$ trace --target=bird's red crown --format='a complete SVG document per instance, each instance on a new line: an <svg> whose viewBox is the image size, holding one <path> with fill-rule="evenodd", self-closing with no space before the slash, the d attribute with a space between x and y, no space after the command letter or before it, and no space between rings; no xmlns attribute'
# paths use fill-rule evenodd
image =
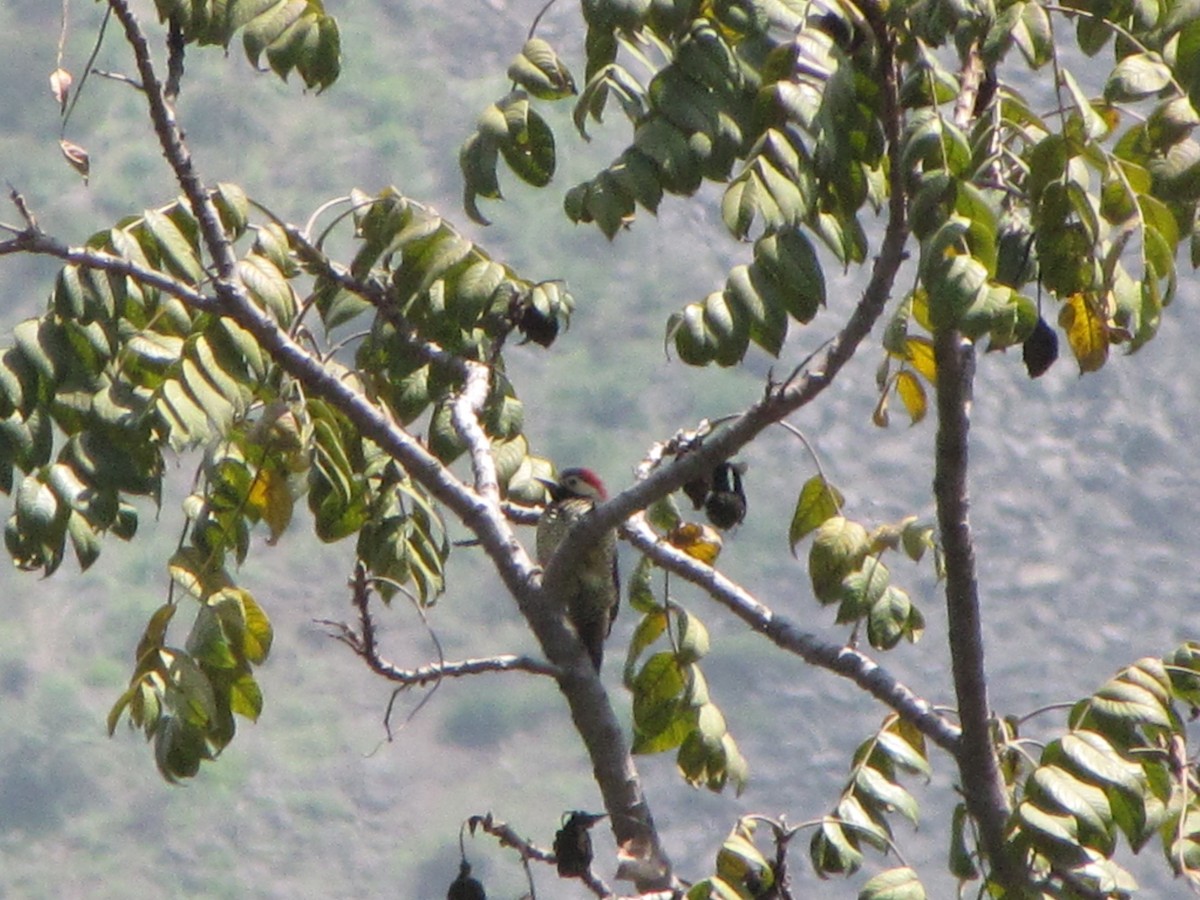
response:
<svg viewBox="0 0 1200 900"><path fill-rule="evenodd" d="M557 486L562 495L588 498L601 502L607 500L607 492L601 479L591 469L580 467L574 467L563 470L560 474Z"/></svg>

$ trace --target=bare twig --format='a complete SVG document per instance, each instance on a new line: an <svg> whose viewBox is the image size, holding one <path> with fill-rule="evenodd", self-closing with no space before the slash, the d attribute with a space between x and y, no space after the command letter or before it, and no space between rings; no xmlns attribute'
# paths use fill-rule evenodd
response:
<svg viewBox="0 0 1200 900"><path fill-rule="evenodd" d="M530 840L521 837L505 822L497 820L490 812L482 815L472 816L466 821L472 833L478 829L497 838L502 847L514 849L525 859L531 859L541 862L554 864L556 855L550 850L539 847Z"/></svg>
<svg viewBox="0 0 1200 900"><path fill-rule="evenodd" d="M51 256L82 267L101 270L127 276L144 285L155 288L186 303L193 308L212 312L217 308L215 299L160 271L144 267L128 259L103 252L82 247L72 247L37 230L36 221L16 194L14 200L31 226L10 240L0 241L0 256L18 253L28 253Z"/></svg>
<svg viewBox="0 0 1200 900"><path fill-rule="evenodd" d="M369 608L369 580L364 568L359 564L352 584L353 594L352 602L358 614L359 626L357 630L343 622L321 619L316 622L332 629L332 636L349 647L366 662L370 670L388 680L399 684L401 689L435 684L446 678L456 678L492 672L523 672L554 677L559 672L555 666L529 657L510 654L452 662L439 658L438 662L415 668L402 668L384 658L380 653L374 619ZM442 649L433 636L440 658Z"/></svg>

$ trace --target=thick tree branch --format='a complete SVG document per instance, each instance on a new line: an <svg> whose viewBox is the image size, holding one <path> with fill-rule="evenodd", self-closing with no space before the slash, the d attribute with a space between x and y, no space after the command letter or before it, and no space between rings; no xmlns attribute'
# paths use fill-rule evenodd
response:
<svg viewBox="0 0 1200 900"><path fill-rule="evenodd" d="M756 631L763 634L783 650L798 655L807 662L845 677L898 713L938 746L952 754L957 753L960 741L959 729L934 710L931 705L893 677L868 656L855 649L830 643L800 629L795 623L777 614L724 575L667 543L654 532L640 514L627 524L626 533L633 545L660 566L704 590Z"/></svg>
<svg viewBox="0 0 1200 900"><path fill-rule="evenodd" d="M559 546L545 573L544 587L552 596L567 582L571 561L581 560L584 548L598 540L602 533L620 525L625 519L709 471L718 463L734 455L769 426L791 414L818 396L850 359L882 313L906 254L905 247L908 239L907 198L900 155L902 122L893 38L881 18L872 22L880 49L880 71L883 84L883 124L888 143L890 191L886 227L868 284L848 321L829 344L818 366L796 373L781 385L771 384L764 398L718 433L709 437L699 448L675 460L601 506L571 529ZM582 660L582 654L577 654L566 674L580 679L577 691L571 694L583 702L588 690L604 691ZM578 729L588 728L586 705L572 708ZM786 629L779 630L780 640L792 640ZM568 662L551 655L551 662L562 665ZM606 740L604 733L596 732L592 740ZM614 828L619 827L620 821L613 815Z"/></svg>
<svg viewBox="0 0 1200 900"><path fill-rule="evenodd" d="M968 459L969 455L969 420L975 369L975 347L953 329L943 329L934 336L937 383L938 432L936 446L934 490L946 568L946 597L948 617L948 640L962 736L956 757L966 805L978 827L981 844L999 884L1018 890L1024 884L1020 869L1010 857L1005 844L1005 828L1011 810L993 739L985 668L981 610L976 575L973 540L969 523ZM967 46L959 75L959 92L953 114L955 125L965 130L973 117L984 70L977 43Z"/></svg>
<svg viewBox="0 0 1200 900"><path fill-rule="evenodd" d="M408 473L476 535L553 665L585 661L576 638L539 584L539 572L514 534L496 497L482 497L453 476L441 462L370 400L311 355L250 300L236 273L236 258L213 205L196 172L150 59L147 41L125 0L109 0L133 49L161 147L199 223L202 237L218 269L214 287L223 311L253 335L265 352L303 386L308 396L326 400L350 420L363 437L374 442L399 461ZM671 887L670 867L655 830L619 719L591 665L566 666L558 683L567 701L577 730L592 759L595 778L602 793L620 847L639 848L650 874L638 889Z"/></svg>
<svg viewBox="0 0 1200 900"><path fill-rule="evenodd" d="M956 757L967 807L979 829L982 847L1000 884L1011 887L1020 884L1018 869L1007 856L1004 833L1010 809L991 732L991 713L987 691L980 605L976 580L973 542L968 520L969 504L967 483L969 418L974 372L974 347L955 330L945 328L935 335L938 418L934 488L942 545L945 556L949 646L962 735Z"/></svg>

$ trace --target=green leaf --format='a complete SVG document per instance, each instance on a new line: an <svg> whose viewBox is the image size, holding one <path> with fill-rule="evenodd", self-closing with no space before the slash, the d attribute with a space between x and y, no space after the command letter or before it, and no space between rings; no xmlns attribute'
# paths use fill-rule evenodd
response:
<svg viewBox="0 0 1200 900"><path fill-rule="evenodd" d="M761 294L748 266L740 265L733 268L728 276L724 293L730 302L749 323L749 337L757 344L773 356L778 356L787 333L788 322L785 308L779 304L773 304Z"/></svg>
<svg viewBox="0 0 1200 900"><path fill-rule="evenodd" d="M1055 765L1041 765L1035 769L1027 785L1026 796L1034 802L1074 816L1080 825L1081 834L1086 842L1106 855L1111 854L1115 847L1115 833L1113 815L1105 792L1100 788L1077 779L1065 770Z"/></svg>
<svg viewBox="0 0 1200 900"><path fill-rule="evenodd" d="M932 777L932 771L927 758L922 747L915 746L903 734L890 730L884 730L879 733L876 738L879 747L893 763L911 772L922 775L927 778Z"/></svg>
<svg viewBox="0 0 1200 900"><path fill-rule="evenodd" d="M1016 819L1022 829L1026 831L1043 851L1060 855L1069 860L1078 859L1080 844L1076 819L1069 814L1055 814L1042 809L1027 801L1019 804L1016 813Z"/></svg>
<svg viewBox="0 0 1200 900"><path fill-rule="evenodd" d="M635 719L634 735L630 752L637 755L649 755L668 751L680 747L694 731L693 711L675 699L642 706L640 719Z"/></svg>
<svg viewBox="0 0 1200 900"><path fill-rule="evenodd" d="M1094 711L1129 724L1154 725L1169 728L1173 724L1170 712L1157 695L1142 686L1114 679L1102 687L1093 697L1092 703Z"/></svg>
<svg viewBox="0 0 1200 900"><path fill-rule="evenodd" d="M486 225L491 223L479 211L476 200L480 197L491 199L499 199L501 195L497 174L497 165L499 157L499 146L496 139L477 132L469 137L460 148L459 159L460 167L464 180L464 209L473 221Z"/></svg>
<svg viewBox="0 0 1200 900"><path fill-rule="evenodd" d="M1074 76L1069 70L1064 68L1061 72L1061 77L1075 108L1079 115L1083 125L1084 135L1089 139L1095 139L1104 137L1110 129L1108 125L1095 109L1093 105L1083 92ZM1104 29L1107 38L1108 30L1105 24Z"/></svg>
<svg viewBox="0 0 1200 900"><path fill-rule="evenodd" d="M923 622L911 623L913 608L909 597L903 590L889 585L880 598L871 608L868 617L868 638L871 645L877 649L891 649L905 636L914 642L923 628ZM910 623L914 626L915 631L910 634Z"/></svg>
<svg viewBox="0 0 1200 900"><path fill-rule="evenodd" d="M1120 60L1110 75L1104 89L1104 98L1110 102L1134 102L1159 93L1172 83L1172 72L1158 53L1151 51L1129 55Z"/></svg>
<svg viewBox="0 0 1200 900"><path fill-rule="evenodd" d="M833 604L841 599L842 581L849 574L859 568L869 549L869 539L866 529L858 523L848 520L841 516L834 516L822 523L817 530L809 556L809 573L816 597L823 604Z"/></svg>
<svg viewBox="0 0 1200 900"><path fill-rule="evenodd" d="M685 896L687 900L744 900L744 894L718 877L711 877L698 882L691 887Z"/></svg>
<svg viewBox="0 0 1200 900"><path fill-rule="evenodd" d="M257 721L263 709L263 697L261 689L255 679L247 672L239 675L230 686L230 707L232 712L243 716L252 721Z"/></svg>
<svg viewBox="0 0 1200 900"><path fill-rule="evenodd" d="M146 210L143 219L147 236L154 242L155 249L161 254L168 268L177 276L192 284L199 284L205 276L199 257L199 247L183 233L172 218L157 210Z"/></svg>
<svg viewBox="0 0 1200 900"><path fill-rule="evenodd" d="M701 184L702 174L699 162L695 156L684 132L661 116L652 116L636 128L634 136L634 146L652 160L658 167L664 188L678 194L692 194Z"/></svg>
<svg viewBox="0 0 1200 900"><path fill-rule="evenodd" d="M676 351L682 361L690 365L703 366L714 360L718 352L717 338L707 329L703 304L692 303L687 305L682 312L672 315L667 324L667 340L674 340Z"/></svg>
<svg viewBox="0 0 1200 900"><path fill-rule="evenodd" d="M782 286L783 308L800 323L809 323L826 299L823 271L814 249L808 239L798 229L790 229L764 236L755 244L755 262L751 269L758 268L763 270Z"/></svg>
<svg viewBox="0 0 1200 900"><path fill-rule="evenodd" d="M819 474L808 479L802 487L792 518L789 530L789 545L794 556L796 546L799 542L829 519L838 515L845 502L844 497L838 489L829 483Z"/></svg>
<svg viewBox="0 0 1200 900"><path fill-rule="evenodd" d="M285 80L293 69L299 72L307 87L323 89L335 82L340 72L340 33L335 19L325 14L320 0L290 0L271 3L266 0L245 0L230 3L228 32L221 43L226 43L233 32L244 25L243 44L247 57L254 66L259 66L261 55L266 52L271 70Z"/></svg>
<svg viewBox="0 0 1200 900"><path fill-rule="evenodd" d="M1184 643L1164 659L1170 680L1172 695L1193 707L1200 707L1200 644L1190 641Z"/></svg>
<svg viewBox="0 0 1200 900"><path fill-rule="evenodd" d="M866 556L863 561L861 569L846 576L842 581L841 602L836 621L840 623L851 623L868 614L882 597L890 582L890 574L888 568L875 556Z"/></svg>
<svg viewBox="0 0 1200 900"><path fill-rule="evenodd" d="M631 608L642 613L660 611L664 609L655 598L651 582L653 575L657 570L651 560L647 557L641 557L630 579L628 591L628 597Z"/></svg>
<svg viewBox="0 0 1200 900"><path fill-rule="evenodd" d="M251 295L259 305L273 317L278 325L289 326L296 311L295 295L287 279L277 266L269 259L256 253L252 253L238 261L238 274Z"/></svg>
<svg viewBox="0 0 1200 900"><path fill-rule="evenodd" d="M847 837L846 833L840 825L830 817L826 817L810 839L809 852L814 869L819 875L836 874L851 875L859 869L863 861L863 855Z"/></svg>
<svg viewBox="0 0 1200 900"><path fill-rule="evenodd" d="M542 117L530 107L528 99L518 90L500 103L508 126L507 138L499 143L499 151L515 175L530 185L541 187L549 183L556 168L555 140L551 129Z"/></svg>
<svg viewBox="0 0 1200 900"><path fill-rule="evenodd" d="M539 99L552 100L571 96L576 93L575 83L570 73L550 44L541 38L531 37L509 66L507 73L510 79Z"/></svg>
<svg viewBox="0 0 1200 900"><path fill-rule="evenodd" d="M69 516L67 524L67 533L71 541L81 571L86 571L98 558L100 554L100 544L96 532L84 516L77 512L72 511Z"/></svg>
<svg viewBox="0 0 1200 900"><path fill-rule="evenodd" d="M199 772L200 762L213 758L200 728L175 716L167 716L155 731L155 759L160 772L167 781L173 783L182 778L194 777Z"/></svg>
<svg viewBox="0 0 1200 900"><path fill-rule="evenodd" d="M658 609L647 612L639 622L631 639L624 669L623 682L627 688L633 689L636 664L642 653L666 632L668 621L666 611Z"/></svg>
<svg viewBox="0 0 1200 900"><path fill-rule="evenodd" d="M887 870L874 876L865 883L858 895L858 900L925 900L927 895L915 871L907 867L900 867Z"/></svg>
<svg viewBox="0 0 1200 900"><path fill-rule="evenodd" d="M695 663L707 654L710 646L708 632L706 628L698 618L682 609L675 609L677 659L681 666Z"/></svg>
<svg viewBox="0 0 1200 900"><path fill-rule="evenodd" d="M951 831L952 835L949 862L949 869L952 875L961 880L971 880L979 877L979 872L968 844L967 833L969 822L965 804L959 803L954 806Z"/></svg>
<svg viewBox="0 0 1200 900"><path fill-rule="evenodd" d="M862 800L870 800L872 805L884 812L899 812L915 826L919 825L919 811L916 801L908 791L876 769L869 766L863 766L857 772L854 783L857 794Z"/></svg>
<svg viewBox="0 0 1200 900"><path fill-rule="evenodd" d="M1076 729L1063 736L1060 740L1049 745L1043 755L1042 764L1057 763L1078 776L1094 784L1110 785L1131 796L1141 796L1145 787L1144 776L1139 766L1123 757L1108 739L1096 731Z"/></svg>
<svg viewBox="0 0 1200 900"><path fill-rule="evenodd" d="M752 841L753 821L741 820L724 842L717 856L716 869L718 876L728 883L744 887L751 883L755 886L755 893L760 893L771 888L774 883L773 868Z"/></svg>

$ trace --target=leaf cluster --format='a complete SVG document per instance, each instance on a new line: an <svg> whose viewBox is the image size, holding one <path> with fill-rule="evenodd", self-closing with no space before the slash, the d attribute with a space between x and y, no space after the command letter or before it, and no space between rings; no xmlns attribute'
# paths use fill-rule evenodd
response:
<svg viewBox="0 0 1200 900"><path fill-rule="evenodd" d="M1127 895L1137 883L1113 858L1121 835L1135 853L1157 838L1171 868L1194 885L1200 884L1200 803L1197 799L1194 763L1187 755L1187 725L1179 706L1195 709L1200 696L1200 648L1188 642L1163 659L1144 658L1122 669L1100 689L1071 708L1066 733L1046 745L1035 763L1024 756L1015 721L1001 725L1016 802L1008 840L1042 882L1044 897L1071 897L1098 893L1106 896Z"/></svg>
<svg viewBox="0 0 1200 900"><path fill-rule="evenodd" d="M174 597L150 620L129 688L112 709L111 726L124 714L156 741L158 765L168 779L188 777L233 738L233 712L257 718L262 701L250 669L267 658L271 625L252 596L237 585L227 566L246 562L254 527L264 525L270 544L282 537L304 496L318 537L329 542L354 536L357 557L385 601L401 590L428 605L442 593L449 543L438 505L391 456L362 435L328 399L306 396L257 340L206 294L212 264L190 207L180 201L130 218L90 238L80 256L59 273L46 313L17 326L14 343L0 358L0 488L14 495L14 510L5 530L8 548L20 566L53 572L70 545L84 568L97 558L104 532L128 539L137 528L136 497L160 498L165 453L203 448L196 489L183 505L188 524L171 565L172 582L197 602L197 619L182 647L168 641L166 630L180 602ZM355 381L404 424L424 417L430 450L448 464L465 446L452 409L465 387L468 360L488 365L494 373L478 414L490 443L501 488L510 497L536 503L550 464L528 453L521 402L504 376L502 349L510 333L547 347L567 323L573 300L558 282L531 284L491 258L433 213L389 190L377 197L354 195L350 217L357 248L348 264L335 263L322 248L331 231L315 242L274 220L251 222L251 203L235 185L221 185L210 194L226 242L239 250L233 275L248 300L268 321L314 347L321 341L304 323L311 313L320 318L325 340L355 325L353 371L338 361L335 343L323 363Z"/></svg>
<svg viewBox="0 0 1200 900"><path fill-rule="evenodd" d="M324 89L334 83L340 73L340 32L336 20L326 13L321 0L190 0L154 0L160 20L178 29L185 42L227 47L237 32L241 30L244 50L251 64L258 67L263 55L270 70L284 80L293 69L299 74L308 88Z"/></svg>
<svg viewBox="0 0 1200 900"><path fill-rule="evenodd" d="M940 553L933 538L933 528L911 516L893 525L882 525L870 532L859 522L847 518L839 512L844 502L841 492L819 474L809 479L801 489L789 531L789 539L794 552L797 544L811 534L812 542L808 557L808 571L815 598L820 605L837 605L837 623L845 625L866 622L868 639L873 648L891 650L903 639L915 643L922 635L925 625L924 616L912 602L907 592L891 583L891 572L881 559L886 551L899 549L913 561L920 561L927 550L933 548L935 569L940 577Z"/></svg>
<svg viewBox="0 0 1200 900"><path fill-rule="evenodd" d="M747 765L717 705L712 701L699 662L709 652L709 633L699 618L671 601L658 601L654 595L651 582L656 567L645 557L639 563L630 584L629 606L642 614L632 639L624 671L624 683L633 695L633 753L648 754L676 750L676 761L682 775L690 784L720 791L731 781L740 793L747 779ZM641 662L642 654L664 636L670 648L655 652Z"/></svg>
<svg viewBox="0 0 1200 900"><path fill-rule="evenodd" d="M834 808L820 821L809 842L809 857L815 872L824 878L833 875L851 875L858 871L864 861L863 846L867 845L884 854L892 848L892 833L889 818L898 812L915 827L919 824L917 800L897 782L900 772L920 775L927 779L931 776L925 739L914 727L890 715L878 732L858 747L854 753L850 775Z"/></svg>

